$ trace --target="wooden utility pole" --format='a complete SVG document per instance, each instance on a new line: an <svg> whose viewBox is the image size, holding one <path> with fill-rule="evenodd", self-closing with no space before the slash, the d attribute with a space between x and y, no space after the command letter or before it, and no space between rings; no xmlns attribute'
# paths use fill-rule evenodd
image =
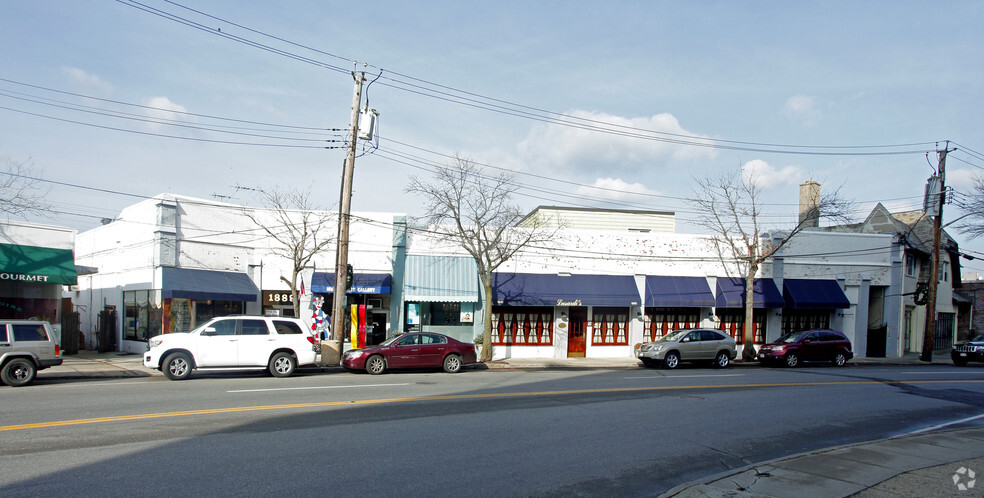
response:
<svg viewBox="0 0 984 498"><path fill-rule="evenodd" d="M322 347L321 365L339 364L343 347L346 300L346 270L348 263L348 253L351 201L354 166L358 137L362 87L365 80L365 72L352 72L355 81L347 156L344 164L340 198L335 275L331 321L332 340L328 342L328 352Z"/></svg>
<svg viewBox="0 0 984 498"><path fill-rule="evenodd" d="M935 334L936 312L936 304L939 275L939 266L942 225L943 205L945 201L945 160L948 150L948 143L942 150L938 151L939 159L938 165L940 181L940 191L938 195L938 210L934 219L934 234L931 261L931 268L929 281L928 300L926 310L926 321L922 349L919 359L926 362L932 361L933 347Z"/></svg>

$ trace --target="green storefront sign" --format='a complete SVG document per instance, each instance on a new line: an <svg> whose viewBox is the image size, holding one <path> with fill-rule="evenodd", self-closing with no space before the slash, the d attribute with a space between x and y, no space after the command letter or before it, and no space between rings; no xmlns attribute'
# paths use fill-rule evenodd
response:
<svg viewBox="0 0 984 498"><path fill-rule="evenodd" d="M0 281L29 282L68 285L77 285L77 275L72 250L33 246L28 246L8 244L0 244Z"/></svg>

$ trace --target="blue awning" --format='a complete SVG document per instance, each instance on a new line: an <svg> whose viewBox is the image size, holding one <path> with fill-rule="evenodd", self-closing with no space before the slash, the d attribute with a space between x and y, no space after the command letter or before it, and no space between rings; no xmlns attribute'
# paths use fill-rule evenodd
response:
<svg viewBox="0 0 984 498"><path fill-rule="evenodd" d="M838 309L850 307L850 302L838 283L832 280L783 279L783 294L787 308L800 309Z"/></svg>
<svg viewBox="0 0 984 498"><path fill-rule="evenodd" d="M716 308L744 308L745 286L746 279L740 278L718 277L717 282L717 293L715 301ZM782 308L785 303L776 285L772 279L755 279L753 283L753 308Z"/></svg>
<svg viewBox="0 0 984 498"><path fill-rule="evenodd" d="M705 277L651 276L646 276L645 307L693 307L700 308L713 306L716 302Z"/></svg>
<svg viewBox="0 0 984 498"><path fill-rule="evenodd" d="M162 267L162 298L178 298L202 300L246 301L253 302L257 300L258 289L249 276L243 273L166 267Z"/></svg>
<svg viewBox="0 0 984 498"><path fill-rule="evenodd" d="M493 273L493 302L497 305L528 306L616 306L623 307L640 305L640 298L633 276L583 275L562 276L555 274Z"/></svg>
<svg viewBox="0 0 984 498"><path fill-rule="evenodd" d="M404 297L405 301L424 302L478 302L480 298L477 262L471 256L450 256L408 255L404 280Z"/></svg>
<svg viewBox="0 0 984 498"><path fill-rule="evenodd" d="M392 276L387 273L359 273L357 272L353 274L353 284L351 289L347 291L347 294L391 294ZM311 292L318 293L333 293L334 289L335 273L315 272L312 277L311 284Z"/></svg>

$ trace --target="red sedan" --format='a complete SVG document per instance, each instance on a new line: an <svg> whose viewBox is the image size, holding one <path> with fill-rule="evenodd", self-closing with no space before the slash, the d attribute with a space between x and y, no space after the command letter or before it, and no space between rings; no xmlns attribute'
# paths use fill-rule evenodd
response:
<svg viewBox="0 0 984 498"><path fill-rule="evenodd" d="M364 370L374 375L382 373L389 369L410 368L440 368L449 373L457 373L463 366L477 363L475 344L462 342L442 334L426 332L403 333L385 341L379 345L350 350L344 353L341 366L349 370Z"/></svg>

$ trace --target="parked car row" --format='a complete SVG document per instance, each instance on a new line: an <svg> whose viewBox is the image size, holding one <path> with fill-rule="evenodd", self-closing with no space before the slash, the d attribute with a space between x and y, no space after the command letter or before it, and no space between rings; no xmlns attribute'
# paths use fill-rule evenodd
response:
<svg viewBox="0 0 984 498"><path fill-rule="evenodd" d="M716 368L726 368L737 355L737 347L734 338L715 329L684 329L672 332L656 341L643 343L636 346L635 355L645 367L661 366L670 369L677 368L681 362L708 362ZM823 362L841 366L854 357L851 344L845 335L838 331L823 329L816 329L789 333L759 348L757 358L761 364L781 364L792 368L807 362ZM984 356L984 342L981 351Z"/></svg>
<svg viewBox="0 0 984 498"><path fill-rule="evenodd" d="M259 370L267 369L273 376L282 377L292 376L298 367L316 365L319 343L315 336L307 332L303 322L295 318L254 316L228 316L214 318L189 332L178 332L155 336L149 340L143 363L146 367L160 370L170 380L182 380L188 378L194 370L207 371L254 369ZM364 370L371 374L380 374L392 369L411 368L441 368L446 372L455 373L478 360L474 344L462 342L442 334L417 332L401 334L387 340L380 345L346 351L342 364L347 370Z"/></svg>

